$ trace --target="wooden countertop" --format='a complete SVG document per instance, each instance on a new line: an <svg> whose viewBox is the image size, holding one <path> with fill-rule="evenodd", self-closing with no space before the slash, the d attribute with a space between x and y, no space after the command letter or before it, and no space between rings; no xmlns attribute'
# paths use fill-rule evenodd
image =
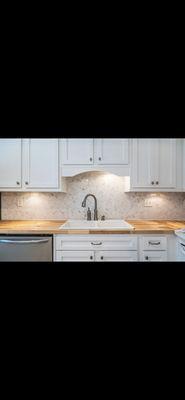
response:
<svg viewBox="0 0 185 400"><path fill-rule="evenodd" d="M0 234L46 234L61 233L61 230L58 228L67 220L1 220L0 223Z"/></svg>
<svg viewBox="0 0 185 400"><path fill-rule="evenodd" d="M87 230L62 230L58 228L67 220L5 220L0 220L0 234L64 234L122 234L153 233L173 233L177 229L185 228L185 221L169 220L127 220L127 222L134 226L134 230L130 231L110 231L112 230L107 231L97 230L99 231Z"/></svg>

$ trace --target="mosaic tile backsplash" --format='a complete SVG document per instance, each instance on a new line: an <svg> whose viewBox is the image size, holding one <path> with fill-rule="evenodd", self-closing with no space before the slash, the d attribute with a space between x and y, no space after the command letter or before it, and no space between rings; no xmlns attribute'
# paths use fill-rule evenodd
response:
<svg viewBox="0 0 185 400"><path fill-rule="evenodd" d="M138 192L133 193L129 192L125 192L128 182L128 178L120 177L114 175L97 172L91 172L87 173L81 174L67 179L67 183L68 189L67 193L2 193L2 219L16 220L17 219L53 219L57 220L70 219L86 219L86 209L81 207L82 200L87 193L92 193L96 195L98 203L99 218L104 214L106 218L115 219L175 219L180 220L185 219L185 193L161 193L154 195L150 193ZM92 211L94 207L94 202L92 198L87 199L87 205ZM145 198L151 198L152 207L144 207ZM18 199L23 199L23 207L18 206Z"/></svg>

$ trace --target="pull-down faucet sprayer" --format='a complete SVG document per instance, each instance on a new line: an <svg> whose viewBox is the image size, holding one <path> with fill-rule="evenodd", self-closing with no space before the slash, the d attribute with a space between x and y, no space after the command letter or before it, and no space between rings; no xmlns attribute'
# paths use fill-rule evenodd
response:
<svg viewBox="0 0 185 400"><path fill-rule="evenodd" d="M98 220L98 215L97 204L97 200L95 195L88 193L90 194L87 194L82 202L82 207L86 207L86 201L89 196L92 196L93 197L95 202L94 215L94 220Z"/></svg>

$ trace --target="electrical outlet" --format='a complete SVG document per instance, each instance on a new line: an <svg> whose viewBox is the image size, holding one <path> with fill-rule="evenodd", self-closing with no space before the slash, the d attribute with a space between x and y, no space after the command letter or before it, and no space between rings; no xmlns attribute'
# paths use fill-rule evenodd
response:
<svg viewBox="0 0 185 400"><path fill-rule="evenodd" d="M147 207L152 207L152 199L148 198L149 199L145 199L144 206Z"/></svg>
<svg viewBox="0 0 185 400"><path fill-rule="evenodd" d="M19 198L17 201L17 206L19 207L23 207L24 203L24 202L23 198Z"/></svg>

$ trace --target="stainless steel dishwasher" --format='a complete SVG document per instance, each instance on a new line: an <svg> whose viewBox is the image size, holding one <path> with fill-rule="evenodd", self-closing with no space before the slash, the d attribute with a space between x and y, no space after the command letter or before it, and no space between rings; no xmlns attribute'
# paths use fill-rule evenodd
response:
<svg viewBox="0 0 185 400"><path fill-rule="evenodd" d="M0 261L18 262L37 262L52 261L53 245L53 239L51 235L33 235L35 236L29 235L24 235L26 236L20 235L0 235Z"/></svg>

